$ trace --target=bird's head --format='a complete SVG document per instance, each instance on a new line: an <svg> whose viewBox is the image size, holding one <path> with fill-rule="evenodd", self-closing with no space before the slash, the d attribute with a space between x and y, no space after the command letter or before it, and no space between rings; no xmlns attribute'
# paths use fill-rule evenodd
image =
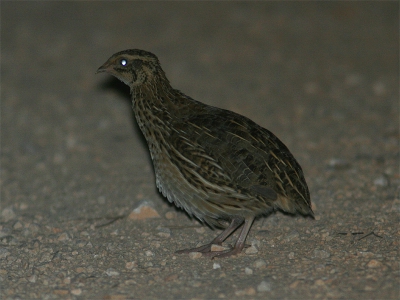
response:
<svg viewBox="0 0 400 300"><path fill-rule="evenodd" d="M119 52L113 55L98 69L96 73L106 72L114 76L132 88L152 81L158 78L160 79L165 78L164 72L161 68L158 58L153 54L144 50L134 49L130 49Z"/></svg>

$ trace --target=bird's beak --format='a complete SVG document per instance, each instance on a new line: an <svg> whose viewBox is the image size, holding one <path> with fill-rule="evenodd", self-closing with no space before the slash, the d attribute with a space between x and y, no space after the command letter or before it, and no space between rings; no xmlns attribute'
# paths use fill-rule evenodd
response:
<svg viewBox="0 0 400 300"><path fill-rule="evenodd" d="M104 72L109 72L111 68L112 67L108 64L108 60L107 62L102 65L102 66L97 69L96 74Z"/></svg>

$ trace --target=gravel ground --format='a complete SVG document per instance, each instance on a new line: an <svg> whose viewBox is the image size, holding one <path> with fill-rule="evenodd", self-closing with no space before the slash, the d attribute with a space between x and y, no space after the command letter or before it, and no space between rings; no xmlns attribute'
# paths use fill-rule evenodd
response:
<svg viewBox="0 0 400 300"><path fill-rule="evenodd" d="M203 2L1 2L1 147L0 276L2 299L266 299L399 299L399 221L400 209L399 186L399 4L395 2ZM274 132L290 149L303 167L310 188L316 220L277 213L256 221L247 240L250 247L238 257L211 260L197 254L177 255L173 251L210 241L218 233L193 220L170 204L156 191L153 172L147 148L131 112L128 88L108 76L93 74L111 54L128 48L141 48L157 54L173 86L206 103L241 113Z"/></svg>

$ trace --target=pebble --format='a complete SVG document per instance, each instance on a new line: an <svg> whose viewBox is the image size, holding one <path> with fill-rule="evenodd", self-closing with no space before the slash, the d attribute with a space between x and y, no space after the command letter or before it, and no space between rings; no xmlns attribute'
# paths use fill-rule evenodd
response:
<svg viewBox="0 0 400 300"><path fill-rule="evenodd" d="M380 176L373 181L374 185L384 187L388 186L389 183L387 178L384 176L382 175Z"/></svg>
<svg viewBox="0 0 400 300"><path fill-rule="evenodd" d="M197 259L201 257L202 257L202 253L200 252L190 252L189 255L190 258L193 259Z"/></svg>
<svg viewBox="0 0 400 300"><path fill-rule="evenodd" d="M260 292L266 292L271 291L271 282L267 281L262 281L257 287L257 291Z"/></svg>
<svg viewBox="0 0 400 300"><path fill-rule="evenodd" d="M257 259L259 260L256 260L254 264L255 268L259 269L264 268L268 265L267 264L266 261L262 259Z"/></svg>
<svg viewBox="0 0 400 300"><path fill-rule="evenodd" d="M151 202L147 200L141 200L137 205L135 209L129 214L128 218L132 220L145 220L151 218L159 218L160 216L158 212L153 208L154 204Z"/></svg>
<svg viewBox="0 0 400 300"><path fill-rule="evenodd" d="M64 232L65 233L61 233L58 238L58 241L64 241L69 240L69 238L68 234Z"/></svg>
<svg viewBox="0 0 400 300"><path fill-rule="evenodd" d="M151 257L149 256L154 256L154 253L152 251L148 250L145 252L146 256Z"/></svg>
<svg viewBox="0 0 400 300"><path fill-rule="evenodd" d="M221 269L221 265L218 263L214 263L213 265L213 269Z"/></svg>
<svg viewBox="0 0 400 300"><path fill-rule="evenodd" d="M246 249L245 252L247 254L255 254L259 252L257 251L259 251L255 245L252 245L252 246Z"/></svg>
<svg viewBox="0 0 400 300"><path fill-rule="evenodd" d="M294 252L290 252L288 255L289 260L290 259L294 259L295 257L295 253Z"/></svg>
<svg viewBox="0 0 400 300"><path fill-rule="evenodd" d="M330 257L330 253L324 250L315 249L314 252L314 257L319 258L326 258Z"/></svg>
<svg viewBox="0 0 400 300"><path fill-rule="evenodd" d="M113 268L108 268L110 269L107 269L105 273L109 276L118 276L121 274Z"/></svg>
<svg viewBox="0 0 400 300"><path fill-rule="evenodd" d="M76 295L74 296L78 296L82 294L82 290L79 288L75 289L73 289L71 290L71 294Z"/></svg>
<svg viewBox="0 0 400 300"><path fill-rule="evenodd" d="M21 222L19 221L18 221L14 224L13 228L17 230L23 228L23 226Z"/></svg>
<svg viewBox="0 0 400 300"><path fill-rule="evenodd" d="M135 267L137 267L137 265L135 261L129 261L131 262L126 262L125 267L125 268L130 270L134 268Z"/></svg>
<svg viewBox="0 0 400 300"><path fill-rule="evenodd" d="M379 268L383 265L382 264L380 261L376 260L372 259L374 260L370 260L367 264L367 267L370 268Z"/></svg>
<svg viewBox="0 0 400 300"><path fill-rule="evenodd" d="M1 213L1 217L3 218L4 222L7 222L15 218L16 216L16 215L12 207L8 207L4 209L3 210Z"/></svg>
<svg viewBox="0 0 400 300"><path fill-rule="evenodd" d="M161 237L168 238L171 236L171 230L169 228L158 226L160 227L156 227L159 232L156 234Z"/></svg>
<svg viewBox="0 0 400 300"><path fill-rule="evenodd" d="M245 270L245 274L248 275L252 275L253 274L253 270L250 268L246 267Z"/></svg>

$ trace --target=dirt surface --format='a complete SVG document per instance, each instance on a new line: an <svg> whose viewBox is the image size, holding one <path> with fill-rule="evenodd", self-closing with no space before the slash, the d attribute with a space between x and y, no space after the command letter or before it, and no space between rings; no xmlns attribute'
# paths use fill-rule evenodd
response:
<svg viewBox="0 0 400 300"><path fill-rule="evenodd" d="M399 184L399 22L397 2L245 2L150 2L1 2L1 167L0 278L2 299L337 299L399 299L399 217L400 213ZM96 69L113 53L130 48L140 48L156 53L173 86L198 100L243 114L275 133L289 148L303 167L310 188L316 220L277 213L256 221L247 240L250 247L238 257L211 260L197 255L175 255L174 251L209 241L219 233L203 226L169 204L156 190L153 171L147 148L131 112L128 88L108 76L95 74ZM133 211L144 202L154 217L136 220Z"/></svg>

